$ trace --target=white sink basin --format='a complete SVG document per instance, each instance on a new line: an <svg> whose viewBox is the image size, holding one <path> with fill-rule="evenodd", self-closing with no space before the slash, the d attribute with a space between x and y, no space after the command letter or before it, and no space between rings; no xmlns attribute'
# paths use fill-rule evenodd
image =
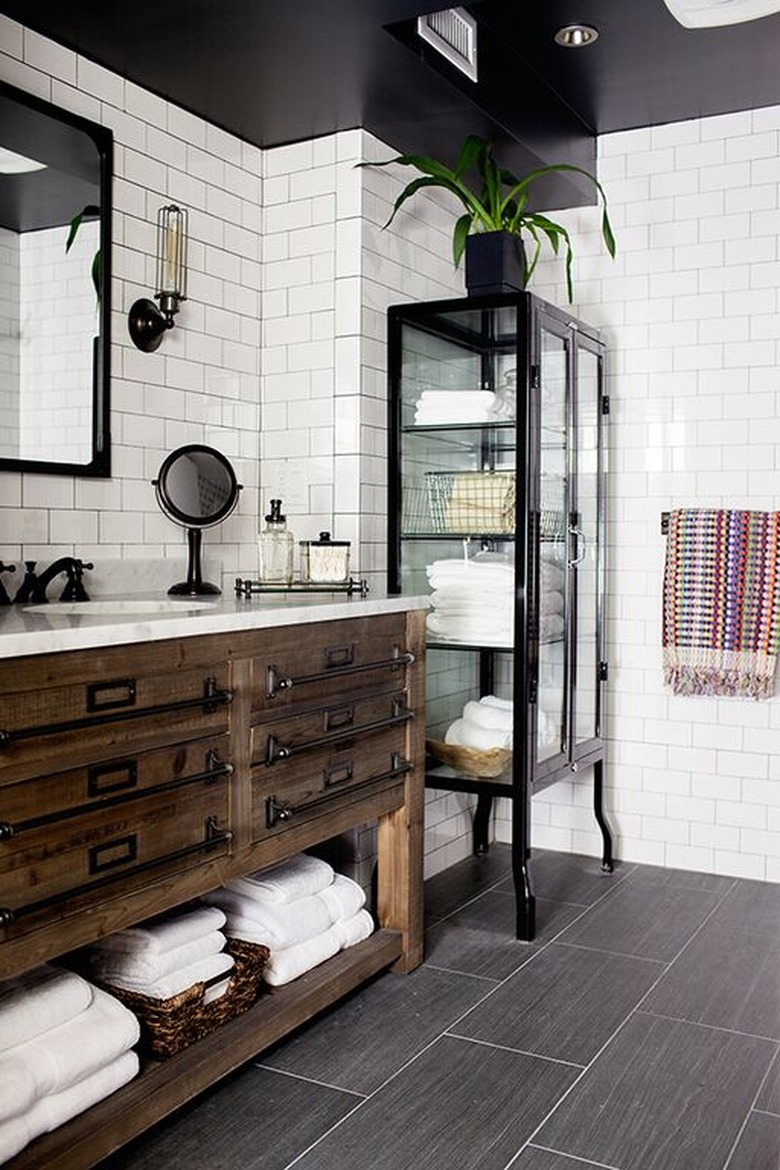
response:
<svg viewBox="0 0 780 1170"><path fill-rule="evenodd" d="M138 616L160 614L185 614L189 612L206 610L212 608L214 603L183 598L179 600L156 599L100 600L92 600L84 602L51 602L44 604L24 606L24 611L28 613L55 615L104 616Z"/></svg>

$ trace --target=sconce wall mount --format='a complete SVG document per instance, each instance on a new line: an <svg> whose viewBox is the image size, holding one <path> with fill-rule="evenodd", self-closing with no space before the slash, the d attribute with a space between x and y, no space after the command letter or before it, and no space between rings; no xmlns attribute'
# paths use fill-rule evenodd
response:
<svg viewBox="0 0 780 1170"><path fill-rule="evenodd" d="M160 208L157 223L157 254L156 295L159 305L149 298L141 298L132 305L128 315L128 329L135 346L145 352L154 352L159 346L166 331L173 327L181 301L186 300L187 211L174 204Z"/></svg>

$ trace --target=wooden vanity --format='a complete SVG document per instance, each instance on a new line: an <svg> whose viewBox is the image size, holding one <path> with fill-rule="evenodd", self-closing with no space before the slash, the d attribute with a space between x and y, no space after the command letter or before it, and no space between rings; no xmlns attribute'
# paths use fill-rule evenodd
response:
<svg viewBox="0 0 780 1170"><path fill-rule="evenodd" d="M284 987L264 992L255 1007L173 1058L148 1065L132 1083L50 1135L37 1139L8 1164L13 1169L52 1167L75 1170L95 1163L383 968L407 973L421 962L424 717L424 612L410 599L336 606L300 610L294 614L225 620L223 631L200 633L197 619L179 636L121 642L121 626L112 644L18 656L19 637L0 670L0 980L208 892L222 884L369 822L378 823L376 915L381 926L373 936Z"/></svg>

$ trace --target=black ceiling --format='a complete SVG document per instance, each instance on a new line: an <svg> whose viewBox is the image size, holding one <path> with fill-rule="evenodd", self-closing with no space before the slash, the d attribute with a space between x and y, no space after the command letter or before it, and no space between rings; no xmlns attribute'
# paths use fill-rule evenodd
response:
<svg viewBox="0 0 780 1170"><path fill-rule="evenodd" d="M518 168L540 160L592 164L594 134L780 103L780 15L720 29L688 30L676 23L661 0L483 0L467 5L479 24L480 81L475 85L438 58L414 36L415 17L438 6L430 0L183 0L107 6L105 0L81 0L74 5L52 0L0 0L1 11L247 140L266 148L362 125L398 151L422 151L452 158L466 132L482 133L498 142L505 164ZM581 50L560 49L551 39L556 28L576 20L593 24L601 34L594 46Z"/></svg>

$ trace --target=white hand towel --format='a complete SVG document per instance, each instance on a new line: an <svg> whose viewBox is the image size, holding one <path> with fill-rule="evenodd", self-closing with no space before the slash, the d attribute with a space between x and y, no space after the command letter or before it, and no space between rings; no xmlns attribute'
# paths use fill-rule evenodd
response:
<svg viewBox="0 0 780 1170"><path fill-rule="evenodd" d="M146 922L141 926L131 927L99 940L95 945L104 951L117 952L143 956L151 956L174 950L222 928L226 915L216 906L202 905L193 910Z"/></svg>
<svg viewBox="0 0 780 1170"><path fill-rule="evenodd" d="M232 956L225 951L192 964L191 966L172 973L157 981L147 982L117 977L112 982L116 987L155 999L164 1000L169 999L197 983L209 981L233 969L234 963Z"/></svg>
<svg viewBox="0 0 780 1170"><path fill-rule="evenodd" d="M38 1097L58 1092L90 1075L128 1050L138 1041L140 1034L139 1024L136 1016L116 999L99 988L95 988L93 1001L87 1009L77 1017L18 1047L15 1051L33 1073Z"/></svg>
<svg viewBox="0 0 780 1170"><path fill-rule="evenodd" d="M366 899L365 892L359 884L345 875L337 874L332 884L321 892L319 896L329 909L331 920L334 924L353 917L364 906Z"/></svg>
<svg viewBox="0 0 780 1170"><path fill-rule="evenodd" d="M332 930L339 942L342 949L353 946L370 937L374 930L374 922L369 912L361 908L355 915L333 925Z"/></svg>
<svg viewBox="0 0 780 1170"><path fill-rule="evenodd" d="M279 986L287 983L335 955L341 948L341 943L332 927L328 930L312 939L272 953L264 969L263 978L270 986Z"/></svg>
<svg viewBox="0 0 780 1170"><path fill-rule="evenodd" d="M87 956L91 972L102 981L113 983L123 980L130 980L137 983L153 983L223 950L227 939L220 930L202 936L170 950L152 954L105 952L99 947L92 948Z"/></svg>
<svg viewBox="0 0 780 1170"><path fill-rule="evenodd" d="M484 728L497 729L506 733L511 732L513 728L513 712L475 701L469 701L464 705L463 714L464 718Z"/></svg>
<svg viewBox="0 0 780 1170"><path fill-rule="evenodd" d="M93 989L87 981L75 973L43 965L0 983L0 1052L16 1046L72 1018L85 1010L92 1001Z"/></svg>
<svg viewBox="0 0 780 1170"><path fill-rule="evenodd" d="M332 883L335 875L333 868L324 860L305 854L299 854L279 864L227 883L227 888L269 904L283 904L316 893Z"/></svg>
<svg viewBox="0 0 780 1170"><path fill-rule="evenodd" d="M312 938L328 929L333 920L329 908L319 895L314 895L283 905L275 906L262 904L253 899L232 893L228 890L222 892L224 899L221 904L228 911L226 929L230 937L239 937L273 948L281 949ZM251 931L251 937L244 931Z"/></svg>
<svg viewBox="0 0 780 1170"><path fill-rule="evenodd" d="M462 718L453 722L445 733L445 742L451 744L470 747L479 750L488 750L495 747L511 748L512 738L511 732L506 732L499 729L482 727L468 720Z"/></svg>
<svg viewBox="0 0 780 1170"><path fill-rule="evenodd" d="M0 1055L0 1123L20 1114L28 1109L38 1096L34 1071L19 1053L19 1049L12 1049Z"/></svg>
<svg viewBox="0 0 780 1170"><path fill-rule="evenodd" d="M26 1147L35 1135L31 1131L28 1118L29 1114L25 1113L10 1118L0 1124L0 1165L8 1161Z"/></svg>
<svg viewBox="0 0 780 1170"><path fill-rule="evenodd" d="M28 1122L32 1138L51 1131L112 1094L135 1077L139 1070L139 1058L135 1052L128 1051L102 1067L83 1080L55 1094L46 1096L38 1100L28 1115Z"/></svg>
<svg viewBox="0 0 780 1170"><path fill-rule="evenodd" d="M479 700L482 705L494 707L511 712L514 705L512 699L506 699L493 695L484 696Z"/></svg>

